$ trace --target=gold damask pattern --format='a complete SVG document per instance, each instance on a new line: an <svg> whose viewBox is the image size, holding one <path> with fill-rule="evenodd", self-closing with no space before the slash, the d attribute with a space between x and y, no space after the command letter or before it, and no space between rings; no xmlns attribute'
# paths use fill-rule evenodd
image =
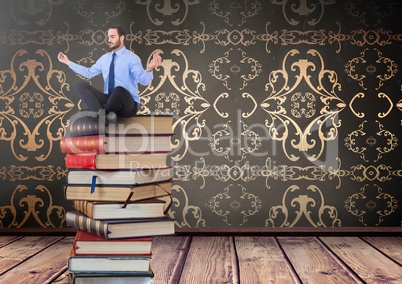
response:
<svg viewBox="0 0 402 284"><path fill-rule="evenodd" d="M29 227L29 220L32 224L32 219L36 221L34 223L41 227L60 228L65 224L65 207L53 204L53 198L51 193L48 188L38 185L33 191L23 185L19 185L12 193L9 205L0 206L0 228L20 228L24 226ZM25 214L18 214L20 210ZM42 207L46 210L41 210Z"/></svg>
<svg viewBox="0 0 402 284"><path fill-rule="evenodd" d="M377 226L384 221L384 218L394 213L398 206L397 205L398 201L394 197L387 193L384 193L382 188L376 184L373 184L374 190L369 189L369 185L365 184L360 190L360 192L352 195L345 201L345 206L352 215L359 217L359 221L365 226Z"/></svg>
<svg viewBox="0 0 402 284"><path fill-rule="evenodd" d="M200 119L203 113L207 111L210 106L207 100L203 98L202 93L205 89L205 84L203 83L201 74L198 70L191 69L185 56L180 50L175 49L171 52L178 60L168 59L164 60L161 66L165 72L158 79L154 81L157 86L149 85L140 95L142 105L138 113L141 114L147 114L152 113L148 106L151 99L156 93L159 97L162 95L157 93L162 87L172 86L175 92L170 95L176 97L176 103L173 105L171 104L165 107L162 101L158 100L158 108L155 112L159 114L174 114L179 115L174 123L172 128L174 132L179 132L181 139L174 139L172 148L176 149L172 157L172 161L180 161L185 156L189 149L189 143L199 139L203 134L203 128L205 125L205 121ZM182 99L185 107L182 114L176 109L180 104ZM174 72L174 71L184 72L177 75ZM166 102L170 102L169 98ZM182 69L180 66L184 66ZM182 62L177 61L182 60Z"/></svg>
<svg viewBox="0 0 402 284"><path fill-rule="evenodd" d="M211 177L222 182L233 181L240 181L247 182L254 181L261 177L265 178L265 188L271 189L276 180L287 181L297 181L306 180L323 182L328 181L337 180L336 189L342 188L342 178L360 182L375 181L380 182L384 182L399 178L402 173L402 169L395 169L384 164L376 166L366 166L362 164L358 164L348 169L342 169L340 160L338 159L339 164L337 168L330 166L327 167L323 165L302 167L298 166L282 165L278 166L274 165L268 157L264 166L256 165L251 167L248 163L240 164L236 163L232 166L225 164L218 166L207 166L204 159L202 157L192 169L188 166L179 166L175 168L177 175L177 179L181 181L189 181L191 176L195 180L200 178L203 182L200 188L205 188L206 178Z"/></svg>
<svg viewBox="0 0 402 284"><path fill-rule="evenodd" d="M224 192L218 194L208 201L208 207L217 215L223 218L223 221L229 226L235 225L236 226L242 226L247 223L249 217L259 212L261 208L262 201L256 196L254 194L248 193L246 188L240 184L238 185L242 191L236 191L231 188L232 185L224 189Z"/></svg>
<svg viewBox="0 0 402 284"><path fill-rule="evenodd" d="M56 0L38 1L34 1L16 0L12 1L11 12L12 18L16 24L21 26L25 26L33 23L40 26L47 24L53 14L53 10L56 5L64 4L66 0ZM8 14L11 11L7 11Z"/></svg>
<svg viewBox="0 0 402 284"><path fill-rule="evenodd" d="M100 17L104 18L104 22L100 24L104 27L109 24L111 20L116 18L116 17L120 16L124 13L126 9L126 5L125 1L120 0L115 2L112 7L104 4L106 3L98 2L94 3L94 2L82 0L74 1L74 10L76 14L88 20L89 23L95 26L98 26L95 19Z"/></svg>
<svg viewBox="0 0 402 284"><path fill-rule="evenodd" d="M369 80L378 79L378 85L374 90L379 90L383 86L384 82L390 79L396 75L398 65L394 61L389 58L383 57L381 52L377 49L373 49L377 53L376 58L374 56L375 61L369 63L365 58L367 53L372 50L367 48L360 54L362 55L349 61L345 66L345 71L348 75L348 76L357 81L358 81L363 90L367 90L367 87L365 87L365 81ZM366 71L362 74L357 74L355 70L363 70ZM362 65L359 69L358 65ZM381 70L381 73L377 72ZM373 58L373 56L370 57Z"/></svg>
<svg viewBox="0 0 402 284"><path fill-rule="evenodd" d="M365 153L369 152L369 148L372 147L377 152L377 156L371 160L373 162L377 162L384 157L382 156L395 150L398 145L396 135L387 130L382 129L384 126L378 121L375 122L378 124L378 131L376 131L375 135L366 136L369 135L364 129L364 128L368 121L363 121L358 130L356 130L349 134L345 140L345 146L352 152L360 154L361 159L366 162L371 162L368 158ZM384 140L382 144L380 139ZM370 153L374 152L373 149Z"/></svg>
<svg viewBox="0 0 402 284"><path fill-rule="evenodd" d="M385 2L385 5L377 5L376 13L377 17L374 19L376 20L370 19L369 14L365 8L371 5L376 4L375 2L371 3L369 1L365 1L347 0L345 8L348 13L354 17L358 18L366 27L372 25L376 26L383 22L386 18L391 16L398 12L398 8L397 1L395 0Z"/></svg>
<svg viewBox="0 0 402 284"><path fill-rule="evenodd" d="M271 207L268 215L269 217L265 222L266 226L271 227L293 227L304 218L307 222L309 224L314 227L339 227L342 225L338 215L337 209L333 206L326 205L322 191L318 187L311 185L304 190L295 185L292 185L286 190L283 196L281 205ZM292 208L296 208L298 210L292 210Z"/></svg>
<svg viewBox="0 0 402 284"><path fill-rule="evenodd" d="M30 167L24 166L17 166L11 165L9 169L4 166L0 172L0 177L4 180L8 179L11 181L24 181L33 179L39 181L54 181L62 179L66 175L67 169L59 167L55 170L53 165L43 166Z"/></svg>
<svg viewBox="0 0 402 284"><path fill-rule="evenodd" d="M299 153L305 152L308 156L308 160L315 161L321 157L327 142L334 140L338 137L338 130L341 125L337 118L339 114L347 105L337 96L336 91L341 89L336 72L324 68L324 61L321 55L315 50L309 50L307 54L311 56L319 59L318 64L303 58L297 60L293 58L300 53L296 50L291 50L284 58L282 69L273 71L269 77L269 83L265 86L269 96L261 103L261 107L268 113L269 117L266 121L265 124L269 130L270 137L275 141L281 142L282 148L287 158L292 161L296 161L300 159ZM297 119L301 117L301 113L309 120L307 124L301 126ZM301 84L306 84L308 87L304 94L294 91L300 89ZM294 101L290 107L286 105L288 100ZM292 154L290 147L298 151ZM331 84L326 88L325 80ZM300 105L306 106L299 111ZM311 69L315 74L308 73ZM323 104L318 106L318 101ZM290 113L286 110L291 108ZM312 149L316 151L311 153Z"/></svg>
<svg viewBox="0 0 402 284"><path fill-rule="evenodd" d="M154 51L163 56L163 64L154 71L154 81L146 87L140 87L141 113L173 114L175 118L173 128L171 164L174 171L173 204L169 213L180 227L338 227L401 226L400 189L402 174L400 135L402 124L402 87L400 74L402 34L399 17L402 12L402 4L397 0L348 1L322 0L247 0L133 0L95 1L36 0L28 1L17 0L0 3L0 44L3 51L0 63L0 141L4 155L0 169L2 200L0 207L0 228L65 228L65 213L73 205L64 200L63 191L67 169L58 145L69 124L69 118L82 106L75 93L74 85L82 79L57 61L57 53L62 50L74 61L83 65L92 65L100 55L108 52L106 28L112 24L123 24L127 30L126 46L138 54L146 65ZM101 79L95 78L88 81L95 86L101 86Z"/></svg>
<svg viewBox="0 0 402 284"><path fill-rule="evenodd" d="M172 0L164 0L162 5L155 0L134 0L135 4L146 5L147 7L147 12L148 18L154 25L158 26L162 25L166 21L158 19L159 17L164 18L169 18L174 17L174 20L171 20L170 23L176 26L182 24L187 18L190 6L193 5L199 4L201 0L181 0L179 5L176 3L172 5Z"/></svg>
<svg viewBox="0 0 402 284"><path fill-rule="evenodd" d="M233 85L237 82L242 82L242 85L237 89L242 90L248 85L248 82L256 78L261 72L261 64L252 58L247 56L240 48L235 51L233 49L229 49L225 54L226 55L215 60L210 66L209 72L218 80L222 81L224 86L229 90L231 90ZM240 58L239 61L235 59ZM240 53L237 56L236 53Z"/></svg>
<svg viewBox="0 0 402 284"><path fill-rule="evenodd" d="M167 31L161 30L153 30L137 31L127 35L127 39L130 44L129 48L133 49L134 44L157 45L169 44L176 45L185 45L201 43L203 48L199 51L204 54L206 45L211 42L216 45L223 46L234 45L247 46L252 46L260 42L265 43L265 51L270 54L271 50L267 47L270 43L283 46L304 44L321 46L326 45L339 44L336 53L342 52L342 43L354 45L358 47L371 46L378 46L382 47L402 42L402 34L392 34L392 32L384 29L374 30L367 30L359 29L353 30L348 34L341 34L341 23L337 23L339 27L338 31L313 30L305 31L299 31L282 29L270 32L268 29L270 22L265 26L266 33L256 34L256 31L251 29L237 30L222 29L210 34L205 32L205 22L200 23L202 31L178 30ZM57 33L51 30L38 30L33 32L22 30L16 30L4 31L0 33L0 42L11 45L22 44L29 44L33 43L39 45L45 44L50 45L64 43L68 45L65 51L69 50L70 42L82 41L80 43L89 46L95 44L100 45L104 44L106 37L105 30L93 30L89 29L81 30L76 34L69 33L70 25L66 22L67 31L60 31ZM134 23L131 23L129 28L133 29Z"/></svg>
<svg viewBox="0 0 402 284"><path fill-rule="evenodd" d="M285 0L271 0L271 4L272 3L276 5L282 6L282 13L287 22L291 25L295 26L300 24L301 19L307 22L307 24L313 26L319 23L322 19L324 15L325 7L336 3L336 0L328 0L316 1L316 3L312 3L308 4L308 1L302 0L296 6L293 1Z"/></svg>
<svg viewBox="0 0 402 284"><path fill-rule="evenodd" d="M45 161L49 156L53 150L54 141L59 141L63 136L66 125L66 121L65 116L74 106L71 100L63 94L63 89L68 88L64 74L58 70L54 70L52 61L49 55L46 51L40 49L33 55L29 55L26 50L19 50L11 60L11 65L9 70L0 71L0 77L1 89L0 100L3 107L0 111L0 139L10 143L9 148L13 154L15 159L19 161L27 161L30 155L27 152L33 152L37 153L34 158L38 161ZM44 76L46 80L38 81L40 75ZM38 89L32 93L29 90L30 85L33 90ZM47 112L45 112L45 99ZM16 140L18 134L23 134L18 137Z"/></svg>

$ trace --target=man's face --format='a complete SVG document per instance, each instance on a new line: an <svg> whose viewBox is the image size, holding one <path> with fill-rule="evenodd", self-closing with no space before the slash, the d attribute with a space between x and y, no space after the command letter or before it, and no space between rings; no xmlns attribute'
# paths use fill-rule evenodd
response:
<svg viewBox="0 0 402 284"><path fill-rule="evenodd" d="M123 45L124 44L123 40L124 36L119 37L117 30L118 29L109 29L108 32L108 42L109 46L112 50L116 50L120 49Z"/></svg>

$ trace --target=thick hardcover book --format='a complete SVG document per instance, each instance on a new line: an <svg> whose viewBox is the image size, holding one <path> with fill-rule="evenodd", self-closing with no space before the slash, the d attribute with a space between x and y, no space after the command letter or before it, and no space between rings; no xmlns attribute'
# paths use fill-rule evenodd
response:
<svg viewBox="0 0 402 284"><path fill-rule="evenodd" d="M103 134L106 133L106 128L104 118L103 120L95 117L89 117L83 116L85 117L79 117L76 119L72 120L69 128L68 129L67 136L70 137L74 136L93 135Z"/></svg>
<svg viewBox="0 0 402 284"><path fill-rule="evenodd" d="M172 191L172 180L167 180L163 182L143 184L134 186L128 185L127 186L121 185L108 185L104 186L98 185L93 186L91 185L66 185L64 190L66 200L77 200L100 201L123 202L131 202L170 195Z"/></svg>
<svg viewBox="0 0 402 284"><path fill-rule="evenodd" d="M117 117L116 123L105 125L105 121L96 117L80 117L71 121L71 123L67 137L92 135L115 134L120 134L124 135L133 134L145 135L164 134L172 133L173 116L169 115L139 115L127 118Z"/></svg>
<svg viewBox="0 0 402 284"><path fill-rule="evenodd" d="M98 202L82 200L74 200L74 208L93 219L98 219L102 220L111 219L121 219L144 218L161 218L165 216L165 210L166 202L162 200L156 199L149 199L141 201L128 203Z"/></svg>
<svg viewBox="0 0 402 284"><path fill-rule="evenodd" d="M161 182L166 181L171 179L172 173L170 168L165 168L161 169L127 170L96 170L74 169L69 170L66 177L67 184L92 185L119 185L132 186L141 184Z"/></svg>
<svg viewBox="0 0 402 284"><path fill-rule="evenodd" d="M132 238L139 237L149 237L163 235L173 235L175 231L174 219L169 217L150 219L136 219L102 220L97 220L90 218L78 211L68 211L66 214L66 222L68 226L108 239Z"/></svg>
<svg viewBox="0 0 402 284"><path fill-rule="evenodd" d="M152 238L149 237L145 238L126 238L120 239L110 240L79 230L78 229L73 243L73 251L75 255L136 255L151 256Z"/></svg>
<svg viewBox="0 0 402 284"><path fill-rule="evenodd" d="M149 271L150 272L137 272L128 274L126 273L121 273L117 275L112 274L98 273L95 274L91 273L69 273L68 278L69 284L152 284L153 272Z"/></svg>
<svg viewBox="0 0 402 284"><path fill-rule="evenodd" d="M146 272L150 270L150 266L151 256L81 256L73 255L68 258L68 268L69 272L78 273L108 273L113 274L133 272L140 271Z"/></svg>
<svg viewBox="0 0 402 284"><path fill-rule="evenodd" d="M171 151L170 139L172 135L97 135L91 136L67 137L61 139L60 146L62 153L79 153L94 152L103 154L108 153L163 153Z"/></svg>
<svg viewBox="0 0 402 284"><path fill-rule="evenodd" d="M166 153L150 154L152 153L144 154L110 154L88 153L72 154L70 153L66 155L65 160L66 167L70 169L82 169L105 170L111 170L124 169L128 170L147 169L159 169L168 168L167 163L168 152Z"/></svg>

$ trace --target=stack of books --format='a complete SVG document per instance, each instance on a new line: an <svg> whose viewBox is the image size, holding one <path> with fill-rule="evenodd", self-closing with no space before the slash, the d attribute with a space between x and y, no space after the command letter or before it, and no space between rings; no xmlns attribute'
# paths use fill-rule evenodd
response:
<svg viewBox="0 0 402 284"><path fill-rule="evenodd" d="M174 234L174 219L168 217L167 212L172 201L171 196L172 178L171 169L166 162L171 151L170 141L172 134L173 117L166 115L139 115L129 118L118 118L116 124L108 124L96 117L79 117L71 122L68 135L61 140L60 147L62 152L66 154L65 161L68 169L65 190L65 198L74 202L75 211L69 211L66 215L66 224L77 229L72 251L68 261L69 283L152 283L153 272L150 265L152 256L151 245L153 236Z"/></svg>

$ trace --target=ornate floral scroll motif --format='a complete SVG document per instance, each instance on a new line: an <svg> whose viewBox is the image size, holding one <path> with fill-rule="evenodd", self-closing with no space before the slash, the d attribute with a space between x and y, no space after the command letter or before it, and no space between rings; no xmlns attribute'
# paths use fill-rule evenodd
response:
<svg viewBox="0 0 402 284"><path fill-rule="evenodd" d="M188 60L180 50L173 50L172 54L183 60L183 63L165 58L162 63L161 67L165 72L159 76L160 80L156 86L149 84L145 90L140 93L141 107L140 114L147 114L152 113L149 104L154 95L157 99L156 104L158 113L168 113L178 115L172 127L174 133L178 128L181 133L181 140L175 140L172 147L173 151L172 160L177 161L181 160L187 152L191 141L198 140L202 135L205 124L205 120L201 121L201 117L210 106L210 104L206 99L202 97L201 92L205 90L205 85L202 81L201 72L189 68ZM168 97L161 89L165 89L169 86L168 82L173 87L174 91L170 92ZM179 105L183 110L179 111ZM157 82L155 77L153 82ZM160 100L163 96L165 100Z"/></svg>
<svg viewBox="0 0 402 284"><path fill-rule="evenodd" d="M320 189L316 186L312 185L308 186L306 190L300 189L298 186L294 185L287 189L283 196L281 205L271 207L269 211L269 217L265 222L265 226L270 227L293 227L295 226L304 219L311 225L314 227L341 227L341 221L338 217L337 209L333 206L325 205L324 197Z"/></svg>
<svg viewBox="0 0 402 284"><path fill-rule="evenodd" d="M60 43L65 42L67 45L66 49L63 51L68 54L70 42L78 42L83 45L89 47L96 45L100 46L104 46L107 39L107 34L104 29L93 30L88 28L83 30L81 30L77 33L73 34L69 33L70 25L66 23L67 28L66 32L57 32L57 42ZM102 48L106 54L109 50ZM95 47L92 51L92 54L96 49ZM127 37L131 35L128 34Z"/></svg>
<svg viewBox="0 0 402 284"><path fill-rule="evenodd" d="M359 193L356 193L348 197L345 201L345 207L351 215L358 217L359 221L365 226L377 226L381 224L384 220L384 218L396 212L397 204L398 202L395 197L387 193L383 192L382 188L375 183L372 188L367 184L361 188Z"/></svg>
<svg viewBox="0 0 402 284"><path fill-rule="evenodd" d="M189 6L199 4L202 0L180 0L176 1L168 0L163 0L163 5L161 5L160 1L154 0L134 0L134 3L142 5L146 5L147 14L150 21L154 24L158 26L162 25L165 21L158 18L160 15L164 19L169 18L173 18L170 23L176 26L182 24L186 19L188 15L189 10ZM174 5L171 5L173 1Z"/></svg>
<svg viewBox="0 0 402 284"><path fill-rule="evenodd" d="M230 123L232 121L229 121L223 125L222 124L222 129L212 134L209 145L210 145L213 153L217 155L222 156L227 160L231 162L235 160L239 162L243 161L247 155L259 154L260 155L266 155L266 153L257 153L257 152L262 144L261 142L262 140L259 134L250 129L242 120L238 122L235 127L231 126ZM240 138L235 134L240 133Z"/></svg>
<svg viewBox="0 0 402 284"><path fill-rule="evenodd" d="M268 28L271 23L267 21L265 29L267 33L263 34L257 34L253 31L247 30L236 32L242 36L240 38L242 43L248 45L257 41L261 41L266 43L266 52L269 53L272 51L268 48L269 43L277 44L281 44L282 46L303 44L312 45L329 45L336 44L339 46L335 53L340 53L342 49L342 42L349 42L350 44L363 47L368 45L372 46L376 45L381 46L388 46L395 42L402 42L401 37L397 34L392 34L391 30L383 29L370 30L360 29L353 30L348 34L341 33L341 25L338 21L337 24L339 27L338 31L326 30L321 29L304 31L283 29L280 31L274 31L270 32ZM226 46L228 41L221 40L217 36L218 43L222 45ZM218 33L220 34L233 33L222 30ZM205 34L203 37L209 39ZM371 66L368 70L371 70Z"/></svg>
<svg viewBox="0 0 402 284"><path fill-rule="evenodd" d="M88 22L97 27L96 19L102 19L103 22L102 25L103 26L107 25L113 19L121 15L126 9L126 5L125 1L121 0L109 1L96 1L96 2L84 0L79 0L74 3L74 11L79 15L88 20ZM105 5L106 2L110 5Z"/></svg>
<svg viewBox="0 0 402 284"><path fill-rule="evenodd" d="M30 189L23 185L19 185L14 191L10 201L10 205L0 206L0 228L18 228L23 227L26 222L31 218L34 218L38 225L44 228L51 228L62 227L65 220L66 213L63 206L54 205L52 196L49 190L44 186L40 185L35 188L35 194L30 194ZM58 224L54 224L56 220Z"/></svg>
<svg viewBox="0 0 402 284"><path fill-rule="evenodd" d="M189 200L186 191L179 185L174 185L172 188L173 199L173 203L170 209L169 215L177 220L175 222L178 227L182 227L197 228L206 226L206 221L202 217L202 212L200 207L189 204Z"/></svg>
<svg viewBox="0 0 402 284"><path fill-rule="evenodd" d="M75 105L63 93L63 89L69 89L64 73L54 69L50 56L43 50L38 50L34 55L40 58L31 58L26 50L19 50L11 60L11 70L0 71L0 140L6 141L10 142L11 151L19 161L26 161L31 153L35 153L35 159L39 161L44 161L51 154L54 142L60 140L63 136L66 125L64 121L65 116ZM23 59L28 55L28 58Z"/></svg>
<svg viewBox="0 0 402 284"><path fill-rule="evenodd" d="M179 110L179 106L180 98L177 94L172 92L168 94L167 94L163 92L156 95L155 100L155 113L158 114L169 114L178 116L180 111Z"/></svg>
<svg viewBox="0 0 402 284"><path fill-rule="evenodd" d="M265 123L268 128L272 140L282 142L282 149L289 160L296 161L300 158L300 153L304 154L311 161L317 161L324 152L325 144L336 139L341 122L337 120L337 116L347 105L336 95L335 90L341 88L335 72L324 68L324 60L316 50L309 50L308 54L311 59L318 58L318 63L302 58L297 61L295 57L300 54L297 50L291 50L284 58L282 69L271 72L266 88L269 92L268 96L260 105L269 116ZM290 153L290 147L298 151ZM302 121L307 125L298 125Z"/></svg>
<svg viewBox="0 0 402 284"><path fill-rule="evenodd" d="M50 46L54 44L58 37L55 32L56 31L50 30L37 30L33 31L21 30L9 30L7 38L9 44L12 45L30 45L28 44L45 45ZM0 42L2 41L0 37ZM6 44L6 41L3 42Z"/></svg>
<svg viewBox="0 0 402 284"><path fill-rule="evenodd" d="M293 2L295 1L283 0L270 0L273 4L277 5L282 6L282 13L284 17L288 23L294 26L298 25L302 20L304 24L306 18L308 18L307 22L310 26L314 26L320 22L324 14L326 4L327 5L331 5L337 2L334 0L321 0L308 3L310 1L302 0L297 0L299 1L298 5ZM297 17L298 19L293 18Z"/></svg>
<svg viewBox="0 0 402 284"><path fill-rule="evenodd" d="M127 34L127 40L133 43L136 42L140 43L144 40L145 45L159 45L166 44L181 45L186 46L191 44L191 42L196 43L197 41L201 41L210 40L209 35L204 34L205 30L205 26L202 22L201 24L204 30L202 34L198 36L199 37L190 35L190 31L186 29L184 30L168 30L170 31L155 30L147 29L143 34L141 31L136 33L132 32L132 25L130 25L131 34ZM193 34L197 34L199 33L193 30ZM203 48L205 50L205 43ZM202 37L205 36L205 38Z"/></svg>
<svg viewBox="0 0 402 284"><path fill-rule="evenodd" d="M357 154L360 154L361 159L366 162L372 161L373 162L378 162L383 156L385 154L392 152L396 148L398 144L398 140L396 137L396 135L387 130L383 130L384 126L378 121L376 121L378 130L375 131L375 133L368 133L366 131L374 130L374 126L372 124L368 125L367 130L364 130L367 121L362 121L364 122L359 125L359 129L354 131L348 135L345 139L345 145L347 149ZM367 154L373 151L366 151L369 149L375 147L376 156L369 160L366 156L366 152L368 152Z"/></svg>
<svg viewBox="0 0 402 284"><path fill-rule="evenodd" d="M402 170L393 170L391 166L389 166L382 164L375 166L371 165L367 166L360 164L351 167L349 171L344 170L345 176L349 176L351 180L354 180L360 182L368 181L372 182L373 181L384 182L389 181L393 179L393 177L402 177Z"/></svg>
<svg viewBox="0 0 402 284"><path fill-rule="evenodd" d="M396 105L396 106L398 109L398 110L402 112L402 98ZM402 124L402 118L401 120L401 126Z"/></svg>
<svg viewBox="0 0 402 284"><path fill-rule="evenodd" d="M401 40L399 35L393 35L391 31L387 29L381 29L369 30L361 29L351 30L351 34L341 37L346 40L351 42L351 44L362 47L366 45L373 45L386 46L391 45L393 41L400 42Z"/></svg>
<svg viewBox="0 0 402 284"><path fill-rule="evenodd" d="M248 193L246 188L240 184L238 184L239 190L233 189L232 186L234 185L230 185L223 190L225 191L214 196L209 200L207 204L210 209L217 215L223 218L223 221L229 226L242 226L247 222L249 217L259 212L262 206L261 204L262 202L255 194Z"/></svg>
<svg viewBox="0 0 402 284"><path fill-rule="evenodd" d="M350 78L359 82L359 85L363 88L361 89L367 90L366 85L370 82L376 79L378 80L378 86L374 89L379 90L385 82L390 79L397 73L398 69L398 65L392 60L388 58L382 56L382 54L379 50L375 48L374 51L376 51L377 59L373 62L368 62L366 57L370 58L368 54L371 50L367 48L361 52L361 56L354 58L348 62L345 66L345 71Z"/></svg>
<svg viewBox="0 0 402 284"><path fill-rule="evenodd" d="M386 94L382 92L379 92L377 96L378 98L387 100L388 104L389 105L387 110L385 111L380 112L377 114L378 118L385 118L391 111L393 109L394 105L390 97ZM363 118L365 117L365 113L363 112L356 111L354 104L357 99L364 99L365 95L365 94L361 92L357 94L350 100L349 107L352 112L355 116L359 118Z"/></svg>
<svg viewBox="0 0 402 284"><path fill-rule="evenodd" d="M388 110L387 111L378 113L378 117L381 118L385 118L391 111L393 107L393 103L390 97L386 94L381 92L381 93L378 94L378 98L382 99L386 99L389 104Z"/></svg>
<svg viewBox="0 0 402 284"><path fill-rule="evenodd" d="M248 163L241 164L237 161L232 165L228 165L224 164L220 165L206 165L204 158L200 158L200 161L196 161L196 165L190 171L189 167L186 167L186 171L182 170L181 172L183 177L190 177L190 174L194 180L200 178L203 180L203 184L200 187L202 190L205 186L205 179L208 177L213 177L216 181L226 182L231 180L236 181L248 182L255 179L260 176L261 166L252 166Z"/></svg>
<svg viewBox="0 0 402 284"><path fill-rule="evenodd" d="M231 1L223 0L211 0L209 3L209 9L212 14L220 18L224 19L224 22L231 26L235 25L240 26L244 24L248 18L251 18L257 15L261 10L261 2L257 0L242 1L240 0L229 0Z"/></svg>
<svg viewBox="0 0 402 284"><path fill-rule="evenodd" d="M27 167L29 166L19 166L11 165L8 169L7 174L9 178L9 181L23 181L27 180L50 181L59 180L65 177L68 170L69 169L58 167L55 172L53 165L43 166Z"/></svg>
<svg viewBox="0 0 402 284"><path fill-rule="evenodd" d="M258 106L258 105L255 99L251 94L247 93L243 93L241 97L252 101L253 105L253 109L250 111L242 111L242 116L243 118L247 118L251 117L253 113L254 113Z"/></svg>
<svg viewBox="0 0 402 284"><path fill-rule="evenodd" d="M298 181L303 180L318 181L322 182L329 181L336 179L338 180L338 184L336 187L338 190L341 186L341 177L346 175L344 170L341 170L341 161L339 158L335 158L339 165L337 167L321 165L317 166L309 166L305 167L284 165L277 165L270 159L272 158L267 158L264 167L259 171L255 171L255 173L266 178L266 188L271 190L271 186L269 184L269 179L285 181Z"/></svg>
<svg viewBox="0 0 402 284"><path fill-rule="evenodd" d="M365 95L364 93L358 93L352 98L349 104L349 107L354 115L359 118L363 118L365 117L365 113L356 111L354 107L354 103L356 99L362 99L366 96Z"/></svg>
<svg viewBox="0 0 402 284"><path fill-rule="evenodd" d="M233 86L241 90L247 86L248 82L256 78L262 71L262 65L256 60L250 57L246 56L246 53L239 48L236 51L231 48L226 52L225 51L225 56L217 59L212 62L209 66L209 71L213 77L220 81L222 81L224 86L229 90L231 90ZM242 82L242 85L238 86L238 82Z"/></svg>
<svg viewBox="0 0 402 284"><path fill-rule="evenodd" d="M56 5L63 4L66 0L51 0L35 1L17 0L12 1L12 7L11 11L13 19L17 24L22 26L32 22L40 26L44 26L53 15L53 6Z"/></svg>
<svg viewBox="0 0 402 284"><path fill-rule="evenodd" d="M192 172L191 169L191 165L179 165L175 164L173 168L174 168L173 173L173 179L177 181L189 181L191 177Z"/></svg>
<svg viewBox="0 0 402 284"><path fill-rule="evenodd" d="M247 101L251 101L252 105L251 111L247 111L243 110L244 106L248 106L244 100L241 103L241 108L239 109L235 108L237 112L238 111L241 110L241 117L244 118L248 118L252 116L252 115L258 107L258 104L255 99L251 94L247 93L243 93L242 96L243 99L247 99ZM221 102L221 100L229 98L229 94L225 92L225 93L220 94L215 100L213 104L213 106L217 114L223 118L227 118L231 115L227 112L223 111L221 111L219 105L227 105L227 102ZM233 107L230 108L233 109Z"/></svg>
<svg viewBox="0 0 402 284"><path fill-rule="evenodd" d="M392 15L396 12L398 12L398 0L382 1L368 1L348 0L345 4L345 8L348 13L354 17L359 18L361 22L366 26L370 26L372 25L376 26L382 23L383 19Z"/></svg>
<svg viewBox="0 0 402 284"><path fill-rule="evenodd" d="M215 110L217 114L223 118L227 118L229 117L229 113L225 112L219 110L218 106L218 102L222 99L226 99L230 96L229 95L228 93L222 93L216 98L214 103L213 105Z"/></svg>

